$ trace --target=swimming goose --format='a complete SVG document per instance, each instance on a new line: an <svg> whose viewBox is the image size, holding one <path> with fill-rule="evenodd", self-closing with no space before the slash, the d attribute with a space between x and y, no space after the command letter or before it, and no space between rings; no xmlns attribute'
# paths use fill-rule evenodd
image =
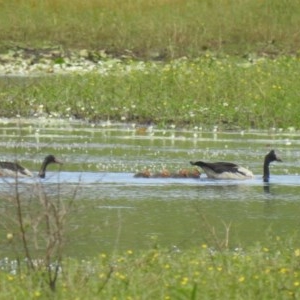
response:
<svg viewBox="0 0 300 300"><path fill-rule="evenodd" d="M9 162L3 161L5 162L0 162L0 176L9 177L33 177L34 175L29 170L14 162ZM51 163L55 163L62 164L62 162L53 155L49 155L47 156L46 156L41 166L40 170L38 174L38 177L43 178L45 178L46 169L49 164Z"/></svg>
<svg viewBox="0 0 300 300"><path fill-rule="evenodd" d="M221 179L250 179L254 178L253 173L249 170L233 163L225 162L208 163L200 161L195 162L189 162L193 165L196 165L202 168L206 174L208 178ZM269 169L269 164L274 161L281 161L280 157L277 157L274 150L272 150L265 156L263 172L263 181L268 182L270 174Z"/></svg>
<svg viewBox="0 0 300 300"><path fill-rule="evenodd" d="M274 150L271 150L265 157L264 161L263 170L263 181L265 182L269 182L270 174L269 168L269 164L274 161L282 162L282 161L276 154Z"/></svg>
<svg viewBox="0 0 300 300"><path fill-rule="evenodd" d="M229 162L221 162L209 163L201 161L193 162L189 162L193 165L197 165L197 166L201 167L206 174L208 178L219 179L249 179L254 178L254 177L253 173L249 170L245 168Z"/></svg>

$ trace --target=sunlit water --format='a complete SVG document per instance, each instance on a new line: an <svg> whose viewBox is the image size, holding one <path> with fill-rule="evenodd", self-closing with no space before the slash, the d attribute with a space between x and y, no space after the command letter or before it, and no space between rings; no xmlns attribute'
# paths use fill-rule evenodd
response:
<svg viewBox="0 0 300 300"><path fill-rule="evenodd" d="M229 133L216 132L202 132L201 129L186 130L147 128L147 130L124 124L91 124L43 119L32 121L16 120L3 120L0 124L0 152L2 160L18 160L25 166L37 172L40 164L46 154L52 153L64 161L64 166L51 165L44 180L35 178L23 179L1 178L0 185L2 202L1 210L5 220L15 220L13 200L17 190L31 219L40 214L38 204L42 190L51 202L59 201L68 207L66 228L64 234L66 241L65 254L80 257L94 256L103 252L148 249L157 244L172 249L180 249L207 244L212 247L228 244L229 248L244 247L259 242L263 243L272 236L284 236L297 232L300 224L299 209L300 180L298 173L300 168L299 135L295 132L258 132L254 131ZM254 172L256 178L249 180L211 180L202 174L200 179L188 178L135 178L134 173L147 169L158 173L164 168L176 173L181 169L192 169L188 161L199 159L210 161L232 161L249 168ZM264 155L273 147L281 157L284 162L271 164L271 177L269 185L262 182L262 164ZM14 231L12 222L4 221L2 235ZM3 241L2 254L7 256L11 250L9 242Z"/></svg>

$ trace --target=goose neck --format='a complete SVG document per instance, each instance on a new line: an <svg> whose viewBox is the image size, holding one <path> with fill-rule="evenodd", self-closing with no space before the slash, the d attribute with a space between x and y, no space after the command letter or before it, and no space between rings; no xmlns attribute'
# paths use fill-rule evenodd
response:
<svg viewBox="0 0 300 300"><path fill-rule="evenodd" d="M263 171L263 180L264 182L268 182L269 180L270 175L269 166L270 163L268 159L266 158L264 162Z"/></svg>
<svg viewBox="0 0 300 300"><path fill-rule="evenodd" d="M48 163L47 161L44 161L41 166L38 176L41 178L45 178L45 174Z"/></svg>

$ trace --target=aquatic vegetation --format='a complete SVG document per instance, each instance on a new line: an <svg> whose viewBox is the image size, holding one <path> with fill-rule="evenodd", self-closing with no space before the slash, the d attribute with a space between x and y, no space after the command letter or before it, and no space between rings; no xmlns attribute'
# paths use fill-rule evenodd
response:
<svg viewBox="0 0 300 300"><path fill-rule="evenodd" d="M211 129L216 126L220 129L240 129L257 128L261 129L278 128L296 128L300 127L298 115L299 108L297 74L299 74L300 61L297 57L287 56L282 56L275 59L263 58L251 61L230 57L218 57L207 53L206 55L193 60L183 59L174 60L166 63L127 61L123 62L116 60L99 65L91 72L76 72L69 75L62 75L26 78L0 78L0 85L3 91L0 96L3 104L1 111L2 116L11 117L20 116L27 117L31 116L57 118L82 119L94 122L105 120L150 124L155 124L163 127L172 125L207 128Z"/></svg>

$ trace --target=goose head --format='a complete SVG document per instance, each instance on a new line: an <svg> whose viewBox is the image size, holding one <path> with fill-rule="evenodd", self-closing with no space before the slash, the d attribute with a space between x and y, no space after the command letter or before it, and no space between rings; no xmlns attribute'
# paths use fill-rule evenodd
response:
<svg viewBox="0 0 300 300"><path fill-rule="evenodd" d="M277 161L282 162L281 158L278 156L276 154L274 150L271 150L265 157L265 162L272 163L270 162Z"/></svg>

